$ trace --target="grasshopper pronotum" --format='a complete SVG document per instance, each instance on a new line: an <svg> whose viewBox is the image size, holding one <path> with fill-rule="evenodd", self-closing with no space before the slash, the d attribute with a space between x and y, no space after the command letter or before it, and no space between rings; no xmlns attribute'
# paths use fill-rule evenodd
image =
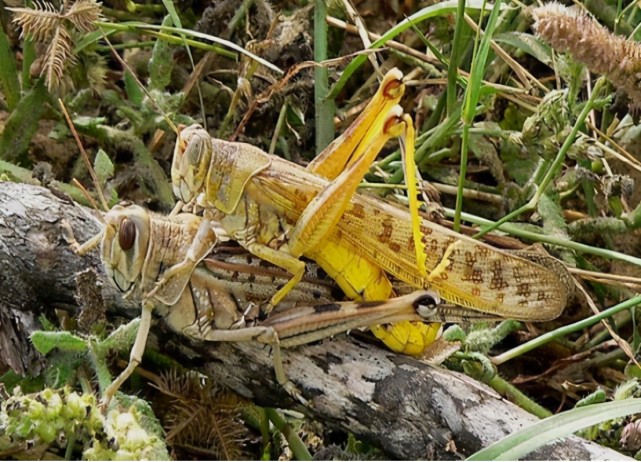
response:
<svg viewBox="0 0 641 462"><path fill-rule="evenodd" d="M273 346L276 378L288 390L296 395L296 390L287 380L281 361L280 348L301 345L341 332L371 324L403 321L442 320L434 309L440 301L434 292L418 290L404 296L374 303L344 302L334 303L329 288L318 283L305 281L285 299L279 310L263 321L247 310L253 300L264 301L270 298L279 282L286 282L287 278L282 271L231 262L208 261L196 256L196 269L184 279L176 278L161 287L157 284L166 269L183 262L193 240L208 238L210 243L216 241L208 227L201 226L202 218L191 214L180 214L170 217L155 215L134 204L124 203L112 208L104 217L104 230L82 246L77 245L71 233L68 237L77 252L83 254L100 243L101 255L107 276L126 297L142 304L141 321L128 366L103 393L103 404L107 404L140 362L144 351L153 311L162 316L172 330L195 339L206 341L256 341ZM248 273L246 278L239 278L238 273Z"/></svg>
<svg viewBox="0 0 641 462"><path fill-rule="evenodd" d="M341 267L331 249L338 249L341 256L359 255L371 274L377 274L374 286L378 287L384 271L416 288L435 288L444 300L495 316L534 321L548 320L557 317L567 304L567 275L562 265L555 265L553 257L539 256L535 262L495 248L420 218L417 213L374 197L354 192L372 160L387 138L401 134L401 145L412 165L414 134L411 120L396 104L404 90L399 70L391 70L385 77L378 92L356 122L306 169L283 159L269 155L250 145L213 139L200 126L192 126L182 131L177 142L172 167L173 191L183 202L202 206L206 217L224 228L226 232L251 252L288 270L293 277L271 300L277 302L302 276L305 264L297 258L303 255L316 260L346 291L363 295L364 286L354 283L358 271L348 264ZM410 171L407 187L415 185L414 174ZM410 187L410 210L416 204Z"/></svg>

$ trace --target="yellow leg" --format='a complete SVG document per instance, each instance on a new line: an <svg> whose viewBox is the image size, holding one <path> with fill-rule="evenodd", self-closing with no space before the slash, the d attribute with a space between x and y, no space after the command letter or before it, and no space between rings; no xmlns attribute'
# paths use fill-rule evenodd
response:
<svg viewBox="0 0 641 462"><path fill-rule="evenodd" d="M249 244L240 244L254 255L275 265L288 271L293 277L271 298L271 307L273 307L281 301L297 283L301 281L305 271L305 263L303 262L286 251L277 250L256 242Z"/></svg>
<svg viewBox="0 0 641 462"><path fill-rule="evenodd" d="M300 256L314 249L320 244L327 239L348 206L362 179L369 170L373 161L387 141L392 137L400 135L403 131L402 107L396 105L389 113L377 117L370 129L363 139L357 150L357 160L345 170L331 183L312 200L301 215L289 236L289 248L293 256Z"/></svg>
<svg viewBox="0 0 641 462"><path fill-rule="evenodd" d="M306 211L310 216L301 218L290 238L290 250L299 255L306 251L310 252L309 256L318 262L341 287L350 298L370 300L383 299L393 296L391 285L382 270L374 264L354 253L352 248L331 240L311 251L315 245L305 233L314 234L308 228L308 223L316 220L323 207L337 207L332 195L341 194L351 199L351 194L345 192L349 188L339 179L334 187L325 191L325 196L317 199L321 204L320 208L309 207ZM343 134L333 142L307 167L316 174L333 180L355 163L361 162L359 171L352 170L345 174L358 185L371 164L378 151L365 149L381 131L379 115L388 113L402 97L404 90L401 71L394 69L387 73L377 92L363 112ZM388 326L375 325L370 327L373 333L394 351L417 356L435 339L440 327L438 323L427 324L406 321ZM425 259L420 230L419 204L417 200L416 173L414 162L414 142L415 134L412 121L408 115L404 115L401 145L413 226L413 233L419 271L426 275ZM344 210L339 208L338 218L333 222L334 227ZM332 230L331 221L325 229ZM324 238L316 237L318 243Z"/></svg>
<svg viewBox="0 0 641 462"><path fill-rule="evenodd" d="M422 220L419 214L419 202L417 198L418 194L416 165L414 157L415 147L415 133L413 123L411 118L408 114L404 114L403 119L405 128L404 133L400 138L405 179L408 190L409 207L412 219L412 228L418 268L421 275L427 277L426 261L427 257L422 240L421 225Z"/></svg>
<svg viewBox="0 0 641 462"><path fill-rule="evenodd" d="M372 136L371 126L379 115L388 113L390 109L398 103L404 92L405 87L402 83L402 74L398 69L394 68L387 73L373 98L360 115L341 136L336 139L307 166L308 170L327 179L334 179L349 166L357 160L362 152L357 152L357 147L366 136Z"/></svg>

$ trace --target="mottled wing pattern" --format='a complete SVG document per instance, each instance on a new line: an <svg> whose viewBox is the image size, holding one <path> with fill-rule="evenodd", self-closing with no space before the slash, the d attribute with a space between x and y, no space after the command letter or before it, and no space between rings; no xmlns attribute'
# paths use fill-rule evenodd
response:
<svg viewBox="0 0 641 462"><path fill-rule="evenodd" d="M567 290L562 281L563 276L557 273L557 265L547 265L543 255L537 263L505 252L426 220L421 228L427 259L428 277L421 275L417 266L409 210L371 196L356 194L334 232L334 240L350 242L354 249L395 277L417 288L433 288L438 290L442 298L452 303L502 317L536 321L552 319L560 314L567 302ZM325 180L302 170L296 172L278 171L276 161L269 172L262 172L259 176L270 202L286 210L289 218L295 220L317 192L327 184Z"/></svg>
<svg viewBox="0 0 641 462"><path fill-rule="evenodd" d="M524 320L548 320L558 316L567 303L567 289L557 272L543 265L500 250L452 231L437 224L424 220L421 229L427 257L426 265L430 273L427 279L422 278L416 266L409 213L401 208L374 198L359 195L354 198L352 206L338 225L340 236L355 244L360 242L359 250L365 252L390 273L415 287L431 287L437 289L442 297L451 302L492 314Z"/></svg>

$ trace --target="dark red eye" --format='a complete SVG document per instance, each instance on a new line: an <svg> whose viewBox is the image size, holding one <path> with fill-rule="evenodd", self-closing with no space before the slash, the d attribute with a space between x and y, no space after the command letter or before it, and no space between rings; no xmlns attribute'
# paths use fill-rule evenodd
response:
<svg viewBox="0 0 641 462"><path fill-rule="evenodd" d="M121 222L120 226L118 240L119 238L119 244L122 250L126 251L130 250L133 246L136 238L136 226L130 219L124 218Z"/></svg>

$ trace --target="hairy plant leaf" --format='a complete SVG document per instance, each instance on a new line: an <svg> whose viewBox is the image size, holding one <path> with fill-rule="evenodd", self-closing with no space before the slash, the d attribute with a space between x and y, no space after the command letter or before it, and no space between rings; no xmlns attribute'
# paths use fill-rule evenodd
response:
<svg viewBox="0 0 641 462"><path fill-rule="evenodd" d="M127 99L136 106L140 106L142 104L144 97L144 93L138 85L134 77L128 69L124 74L124 78L125 90L127 95Z"/></svg>
<svg viewBox="0 0 641 462"><path fill-rule="evenodd" d="M109 157L105 151L99 148L94 161L94 169L99 181L103 184L110 178L114 176L114 166Z"/></svg>
<svg viewBox="0 0 641 462"><path fill-rule="evenodd" d="M150 89L163 90L169 85L174 62L172 54L172 47L168 42L158 39L154 45L151 58L148 65L149 69L149 85ZM162 25L172 26L172 19L168 14L164 19Z"/></svg>
<svg viewBox="0 0 641 462"><path fill-rule="evenodd" d="M87 350L87 345L85 340L66 331L53 332L47 331L35 331L30 337L35 348L42 354L46 354L55 348L65 351L83 352Z"/></svg>

